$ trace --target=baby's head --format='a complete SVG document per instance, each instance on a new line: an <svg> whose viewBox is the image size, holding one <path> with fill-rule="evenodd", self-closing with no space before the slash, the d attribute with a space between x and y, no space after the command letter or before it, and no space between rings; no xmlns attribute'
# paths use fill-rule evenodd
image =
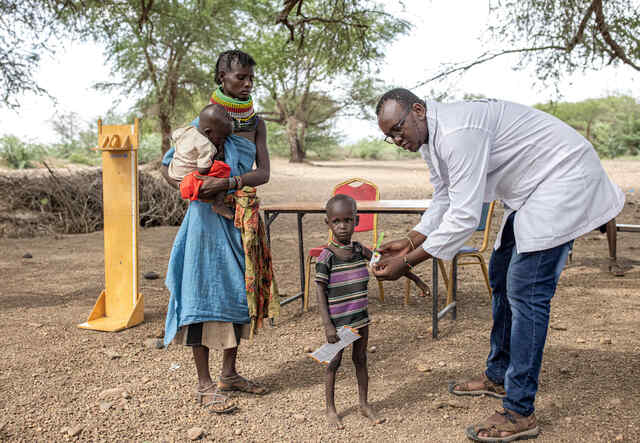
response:
<svg viewBox="0 0 640 443"><path fill-rule="evenodd" d="M199 114L199 131L203 134L218 148L222 147L227 136L231 134L233 130L233 122L231 117L224 108L224 107L218 104L207 104Z"/></svg>
<svg viewBox="0 0 640 443"><path fill-rule="evenodd" d="M350 243L353 232L358 222L357 209L356 201L350 196L343 194L337 194L328 201L325 208L326 212L325 223L329 226L334 238L343 244Z"/></svg>

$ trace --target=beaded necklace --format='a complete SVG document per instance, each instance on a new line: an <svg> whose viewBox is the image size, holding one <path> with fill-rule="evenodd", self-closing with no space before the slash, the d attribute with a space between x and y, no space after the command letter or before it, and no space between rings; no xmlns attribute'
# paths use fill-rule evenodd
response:
<svg viewBox="0 0 640 443"><path fill-rule="evenodd" d="M251 96L246 100L239 100L228 96L223 93L222 87L218 87L213 93L211 97L210 102L214 104L219 104L225 108L225 109L233 119L234 127L234 131L239 132L256 130L258 119L253 107L253 100Z"/></svg>
<svg viewBox="0 0 640 443"><path fill-rule="evenodd" d="M330 244L340 249L347 250L352 250L353 248L353 244L351 241L349 245L343 245L339 244L332 240L330 240Z"/></svg>

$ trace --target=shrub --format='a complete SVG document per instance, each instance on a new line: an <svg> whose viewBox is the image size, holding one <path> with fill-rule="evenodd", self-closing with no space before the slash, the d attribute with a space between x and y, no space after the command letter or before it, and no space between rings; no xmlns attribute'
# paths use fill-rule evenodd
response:
<svg viewBox="0 0 640 443"><path fill-rule="evenodd" d="M160 159L162 154L161 151L162 139L160 133L155 132L145 134L141 137L138 152L138 164L144 164L149 163Z"/></svg>
<svg viewBox="0 0 640 443"><path fill-rule="evenodd" d="M17 169L35 168L34 162L40 160L45 150L40 145L24 143L15 136L10 135L0 138L0 157L10 168Z"/></svg>

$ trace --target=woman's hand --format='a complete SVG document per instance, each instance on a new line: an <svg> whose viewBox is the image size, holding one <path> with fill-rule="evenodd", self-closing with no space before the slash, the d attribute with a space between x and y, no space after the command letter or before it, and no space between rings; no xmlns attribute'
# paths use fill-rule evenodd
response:
<svg viewBox="0 0 640 443"><path fill-rule="evenodd" d="M404 238L405 239L395 240L385 243L380 247L376 249L382 256L381 262L388 258L397 257L403 257L411 251L411 245L408 239Z"/></svg>
<svg viewBox="0 0 640 443"><path fill-rule="evenodd" d="M227 191L229 186L229 180L226 178L222 178L207 176L196 175L196 179L197 178L203 181L202 185L199 192L198 197L201 200L208 200L212 199L214 195L220 192Z"/></svg>
<svg viewBox="0 0 640 443"><path fill-rule="evenodd" d="M384 258L381 261L374 265L372 271L375 277L379 280L396 280L405 274L409 268L404 261L405 254L401 254L401 255Z"/></svg>
<svg viewBox="0 0 640 443"><path fill-rule="evenodd" d="M168 173L168 166L162 165L161 166L161 174L167 183L171 186L176 189L179 189L179 182L171 178Z"/></svg>

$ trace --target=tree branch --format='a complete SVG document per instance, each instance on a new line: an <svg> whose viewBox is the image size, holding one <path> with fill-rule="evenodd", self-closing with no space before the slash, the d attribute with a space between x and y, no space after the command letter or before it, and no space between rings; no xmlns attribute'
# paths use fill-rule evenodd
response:
<svg viewBox="0 0 640 443"><path fill-rule="evenodd" d="M495 53L486 53L478 57L474 61L464 65L447 69L426 80L415 85L412 89L414 89L439 79L458 72L467 70L474 66L487 62L501 56L516 53L531 52L549 50L549 49L564 50L566 47L555 45L546 46L531 48L523 48L506 50Z"/></svg>
<svg viewBox="0 0 640 443"><path fill-rule="evenodd" d="M624 51L613 38L610 33L607 24L605 23L605 19L602 7L602 0L594 0L595 6L596 22L597 28L601 35L612 51L612 55L635 69L640 71L640 66L636 65L633 61L628 58Z"/></svg>
<svg viewBox="0 0 640 443"><path fill-rule="evenodd" d="M579 26L575 36L568 42L566 49L569 53L573 50L578 43L582 41L584 33L584 31L589 20L594 11L596 2L597 4L601 0L593 0L586 12Z"/></svg>

